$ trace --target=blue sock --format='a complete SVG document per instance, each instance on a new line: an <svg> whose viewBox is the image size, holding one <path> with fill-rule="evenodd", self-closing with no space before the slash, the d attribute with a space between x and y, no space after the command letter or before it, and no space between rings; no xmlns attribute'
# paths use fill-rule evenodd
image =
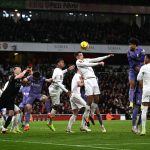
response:
<svg viewBox="0 0 150 150"><path fill-rule="evenodd" d="M29 124L30 120L30 113L28 112L25 113L26 124Z"/></svg>
<svg viewBox="0 0 150 150"><path fill-rule="evenodd" d="M103 122L100 114L98 114L96 115L101 126L103 126Z"/></svg>
<svg viewBox="0 0 150 150"><path fill-rule="evenodd" d="M133 110L132 119L132 126L136 126L136 122L138 113L139 111L139 107L135 107Z"/></svg>

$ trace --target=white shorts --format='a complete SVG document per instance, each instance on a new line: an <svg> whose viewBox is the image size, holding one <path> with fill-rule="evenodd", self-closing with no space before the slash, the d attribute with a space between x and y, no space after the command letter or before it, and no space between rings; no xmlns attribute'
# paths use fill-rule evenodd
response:
<svg viewBox="0 0 150 150"><path fill-rule="evenodd" d="M97 80L95 79L97 78L91 78L84 80L85 88L85 95L89 96L90 95L99 95L100 93L100 92Z"/></svg>
<svg viewBox="0 0 150 150"><path fill-rule="evenodd" d="M81 107L86 107L86 103L82 97L80 96L82 95L72 93L71 98L70 96L70 101L72 110L79 109L83 108Z"/></svg>
<svg viewBox="0 0 150 150"><path fill-rule="evenodd" d="M143 91L142 98L142 102L150 102L150 91Z"/></svg>
<svg viewBox="0 0 150 150"><path fill-rule="evenodd" d="M60 96L62 92L62 90L60 88L56 89L50 86L49 89L49 93L51 98L52 104L53 105L59 105L60 103Z"/></svg>

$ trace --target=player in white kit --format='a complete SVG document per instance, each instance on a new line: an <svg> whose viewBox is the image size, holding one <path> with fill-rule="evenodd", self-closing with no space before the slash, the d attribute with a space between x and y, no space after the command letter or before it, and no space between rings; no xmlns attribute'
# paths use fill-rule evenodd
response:
<svg viewBox="0 0 150 150"><path fill-rule="evenodd" d="M60 96L63 91L67 93L68 96L70 96L70 91L68 91L62 83L63 83L64 74L69 70L73 70L74 68L74 66L70 66L68 69L62 70L64 67L65 66L64 61L63 59L58 59L56 62L56 67L53 72L52 78L53 82L52 83L49 87L49 93L51 98L52 104L52 109L49 115L50 120L48 124L47 124L49 128L53 131L55 131L55 129L52 123L52 119L54 118L56 113L59 108L60 102Z"/></svg>
<svg viewBox="0 0 150 150"><path fill-rule="evenodd" d="M81 72L84 79L85 89L85 94L87 97L87 106L83 116L84 120L88 120L90 111L90 107L92 103L92 102L96 104L100 103L99 102L99 98L100 92L99 87L94 71L92 67L100 65L104 66L104 62L99 62L101 61L115 55L111 54L103 57L99 57L91 59L88 59L84 58L83 54L80 50L79 52L75 53L75 56L77 60L76 63L78 70ZM83 127L84 129L84 126Z"/></svg>
<svg viewBox="0 0 150 150"><path fill-rule="evenodd" d="M84 99L81 97L80 88L80 87L84 86L84 84L83 79L79 70L75 73L75 74L72 79L71 86L71 90L72 94L70 98L71 107L73 112L73 113L69 120L66 132L69 133L73 133L72 128L73 123L76 121L77 116L80 109L84 107L84 108L86 107L86 103ZM86 129L85 127L85 131L88 132L91 130L87 128Z"/></svg>
<svg viewBox="0 0 150 150"><path fill-rule="evenodd" d="M140 85L143 85L142 102L142 117L141 115L142 121L142 128L141 135L145 135L146 133L146 125L147 115L148 107L150 107L150 55L146 55L144 61L145 65L142 66L139 73L137 77L137 79L140 83Z"/></svg>

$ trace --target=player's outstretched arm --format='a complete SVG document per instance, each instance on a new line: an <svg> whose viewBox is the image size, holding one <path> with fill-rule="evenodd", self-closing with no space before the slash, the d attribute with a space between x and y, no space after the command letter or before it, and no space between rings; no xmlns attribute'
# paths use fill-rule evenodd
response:
<svg viewBox="0 0 150 150"><path fill-rule="evenodd" d="M90 59L88 59L90 63L97 62L104 60L110 57L114 56L114 54L111 54L106 56L94 58Z"/></svg>
<svg viewBox="0 0 150 150"><path fill-rule="evenodd" d="M45 82L49 82L49 83L53 81L53 79L51 78L47 79L45 79Z"/></svg>
<svg viewBox="0 0 150 150"><path fill-rule="evenodd" d="M76 64L78 67L93 67L98 65L102 65L102 62L92 63L81 61L77 61Z"/></svg>
<svg viewBox="0 0 150 150"><path fill-rule="evenodd" d="M63 74L64 74L68 71L74 70L75 66L73 65L72 65L67 68L68 69L63 70Z"/></svg>

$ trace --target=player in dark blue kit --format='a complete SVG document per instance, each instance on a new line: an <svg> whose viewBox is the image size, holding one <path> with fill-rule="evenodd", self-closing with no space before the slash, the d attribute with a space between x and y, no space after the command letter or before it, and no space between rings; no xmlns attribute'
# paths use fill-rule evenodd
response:
<svg viewBox="0 0 150 150"><path fill-rule="evenodd" d="M135 38L131 38L129 41L129 49L127 54L129 65L129 85L130 83L129 94L130 108L133 108L132 123L132 130L133 132L137 132L136 119L140 109L141 103L142 94L142 90L140 86L138 86L137 77L137 75L141 67L144 63L145 52L143 48L138 47L139 41ZM140 122L141 118L139 118L138 125L140 125L141 121Z"/></svg>

